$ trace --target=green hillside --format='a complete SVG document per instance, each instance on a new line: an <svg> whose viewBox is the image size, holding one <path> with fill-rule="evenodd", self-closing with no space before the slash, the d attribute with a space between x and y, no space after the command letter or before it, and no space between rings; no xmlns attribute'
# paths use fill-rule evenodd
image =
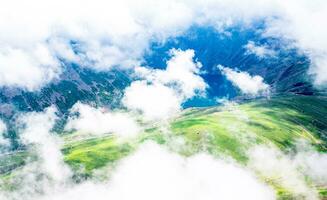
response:
<svg viewBox="0 0 327 200"><path fill-rule="evenodd" d="M285 153L295 151L297 142L303 140L310 144L319 152L323 153L327 152L327 97L301 96L280 96L269 99L258 99L238 104L234 103L229 103L223 106L207 108L194 108L185 110L180 116L172 120L164 130L161 126L152 126L145 124L146 130L136 138L125 140L118 139L109 134L100 138L94 138L76 139L79 133L67 134L63 136L65 144L62 150L66 162L74 169L76 179L93 177L95 170L108 166L114 167L115 161L119 160L130 153L144 141L153 140L160 144L164 144L172 150L184 155L189 156L202 151L206 151L215 156L224 159L231 159L236 161L241 165L246 166L249 159L247 151L255 145L263 145L275 147ZM0 162L0 170L3 180L9 179L24 163L27 155L24 151L3 158ZM258 176L275 188L280 199L292 199L292 193L286 190L273 180ZM316 186L309 180L310 187L316 187L322 198L327 198L326 186L322 185Z"/></svg>

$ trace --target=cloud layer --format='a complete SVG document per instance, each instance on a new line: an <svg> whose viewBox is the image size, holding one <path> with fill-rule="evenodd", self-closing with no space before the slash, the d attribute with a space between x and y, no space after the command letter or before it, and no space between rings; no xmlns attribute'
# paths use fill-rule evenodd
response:
<svg viewBox="0 0 327 200"><path fill-rule="evenodd" d="M163 147L151 142L144 144L135 152L120 162L114 170L109 181L101 182L97 182L90 180L79 184L67 185L63 184L62 187L54 187L50 185L41 184L30 180L28 187L33 187L40 184L44 192L31 194L19 193L16 195L24 195L25 200L84 200L95 199L100 200L111 199L118 200L139 199L150 200L154 199L163 200L169 199L176 200L186 199L195 200L212 200L216 199L227 200L249 199L268 200L275 199L275 195L272 189L255 178L253 174L247 170L234 164L216 159L206 154L200 154L187 158L181 156L177 154L170 152ZM10 200L15 199L15 197L9 195L6 199ZM0 198L3 193L0 192ZM16 193L12 192L11 195Z"/></svg>
<svg viewBox="0 0 327 200"><path fill-rule="evenodd" d="M232 199L236 200L241 199L274 199L274 192L268 187L257 180L250 172L235 165L226 163L221 160L217 160L206 154L200 154L189 158L185 158L168 151L156 144L152 143L146 143L134 154L121 162L111 179L111 191L109 196L113 199L127 200L132 198L149 200L154 198L161 200L170 199L174 200L187 199L197 199L208 200L219 199L223 200Z"/></svg>
<svg viewBox="0 0 327 200"><path fill-rule="evenodd" d="M130 67L137 66L142 60L142 55L148 48L151 41L164 41L169 37L174 37L193 25L211 25L222 33L229 27L241 24L245 26L260 20L265 20L266 27L262 32L264 36L280 37L288 40L290 45L297 47L310 57L312 64L309 72L314 76L316 85L323 85L327 82L326 71L327 31L325 22L327 7L327 3L322 0L313 2L304 0L298 1L293 0L287 1L264 0L259 2L254 0L237 1L233 0L221 0L189 1L177 1L171 0L161 1L141 0L136 2L127 0L116 2L100 0L90 1L50 1L32 0L28 2L14 0L3 3L0 9L0 28L2 33L0 37L0 43L2 47L0 53L0 86L20 87L30 90L37 90L45 84L57 78L62 71L61 60L78 63L79 65L97 70L109 70L113 67L118 66Z"/></svg>

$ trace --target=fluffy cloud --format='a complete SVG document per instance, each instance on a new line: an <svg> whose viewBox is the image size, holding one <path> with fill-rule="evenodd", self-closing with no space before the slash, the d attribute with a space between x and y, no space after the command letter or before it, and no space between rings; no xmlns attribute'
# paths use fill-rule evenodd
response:
<svg viewBox="0 0 327 200"><path fill-rule="evenodd" d="M82 2L74 1L69 2L59 1L54 2L46 1L33 0L29 2L21 2L15 1L3 3L0 9L1 16L0 23L0 28L3 33L0 37L0 42L2 49L0 52L0 86L8 86L25 88L31 91L37 90L45 84L59 76L61 72L61 65L59 59L64 59L68 61L75 62L83 66L89 66L99 70L105 70L115 65L126 65L133 62L137 53L130 52L133 49L143 48L137 41L145 41L142 39L136 40L128 44L132 48L126 48L127 44L122 42L122 38L128 38L133 37L138 38L137 33L137 26L127 12L127 8L123 8L121 4L116 3L112 5L108 2L100 0L96 2L86 1ZM75 40L78 45L73 47L70 43ZM83 4L83 6L76 8L76 4ZM38 50L41 45L42 49ZM115 21L119 18L119 22Z"/></svg>
<svg viewBox="0 0 327 200"><path fill-rule="evenodd" d="M166 62L167 66L165 70L154 70L152 75L149 79L153 82L157 82L161 83L165 85L171 85L185 98L190 98L197 94L197 92L203 92L206 88L206 84L203 79L199 76L202 65L200 62L194 62L193 59L195 55L195 51L190 49L183 51L175 49L170 50L171 59Z"/></svg>
<svg viewBox="0 0 327 200"><path fill-rule="evenodd" d="M269 56L273 56L277 53L275 51L268 48L267 45L256 45L253 41L249 41L244 47L246 50L246 54L253 54L260 58L271 57Z"/></svg>
<svg viewBox="0 0 327 200"><path fill-rule="evenodd" d="M207 86L203 79L199 75L201 66L201 63L193 61L194 53L193 49L184 51L173 49L170 52L172 58L166 62L167 66L165 70L156 69L156 70L143 67L139 67L135 69L137 76L142 79L134 82L126 89L123 101L125 106L130 109L141 111L147 118L160 119L167 118L175 114L180 110L181 104L186 100L202 93L203 94Z"/></svg>
<svg viewBox="0 0 327 200"><path fill-rule="evenodd" d="M111 112L102 108L95 108L88 105L78 102L70 110L71 114L66 125L65 130L76 130L83 133L99 135L107 133L112 133L116 134L120 136L132 136L137 134L140 130L140 128L134 119L126 113L115 112Z"/></svg>
<svg viewBox="0 0 327 200"><path fill-rule="evenodd" d="M3 3L0 9L1 16L0 23L1 34L0 41L2 48L0 52L0 86L19 87L32 91L37 90L45 84L59 76L61 72L61 59L100 71L108 70L116 66L131 67L139 64L143 53L148 47L150 40L163 40L182 31L182 26L188 27L192 18L191 10L183 3L178 3L174 1L162 1L158 7L157 2L145 1L138 2L130 1L117 2L101 0L92 1L88 0L82 2L78 1L48 1L34 0L27 2L13 1ZM39 45L43 47L43 52L38 52ZM168 12L171 18L166 17Z"/></svg>
<svg viewBox="0 0 327 200"><path fill-rule="evenodd" d="M40 167L37 169L39 173L43 173L48 176L57 183L61 183L65 181L70 176L70 171L64 163L63 158L61 151L61 142L59 136L58 136L51 132L57 118L56 111L55 107L50 107L42 112L34 112L28 113L23 115L18 118L18 123L20 124L21 128L19 136L22 144L30 146L32 151L38 156ZM25 168L29 170L29 165Z"/></svg>
<svg viewBox="0 0 327 200"><path fill-rule="evenodd" d="M23 88L31 91L39 89L41 85L45 84L54 79L57 78L61 71L58 62L51 54L46 47L39 45L32 50L28 52L20 49L4 48L0 51L0 86L10 86Z"/></svg>
<svg viewBox="0 0 327 200"><path fill-rule="evenodd" d="M123 101L125 106L130 109L135 110L139 110L144 114L146 118L151 119L163 119L171 116L176 114L180 110L181 106L180 105L182 100L175 92L175 91L168 87L161 84L149 84L145 81L135 81L126 89Z"/></svg>
<svg viewBox="0 0 327 200"><path fill-rule="evenodd" d="M249 73L240 71L236 71L230 68L222 66L223 65L218 65L219 70L221 71L223 75L225 75L227 79L233 83L233 85L239 88L243 94L254 95L264 94L268 94L269 90L269 85L265 84L262 77L257 75L253 76L252 77Z"/></svg>

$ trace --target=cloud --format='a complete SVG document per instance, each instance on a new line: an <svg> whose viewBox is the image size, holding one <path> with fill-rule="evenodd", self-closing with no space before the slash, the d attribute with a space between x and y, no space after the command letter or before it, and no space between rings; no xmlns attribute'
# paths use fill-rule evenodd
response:
<svg viewBox="0 0 327 200"><path fill-rule="evenodd" d="M299 166L300 170L306 175L311 178L314 183L318 185L327 185L327 174L326 170L327 166L327 154L319 152L316 151L313 147L306 143L300 142L297 146L297 151L296 155L292 158L297 166Z"/></svg>
<svg viewBox="0 0 327 200"><path fill-rule="evenodd" d="M194 50L190 49L183 51L179 49L174 49L174 48L169 51L171 57L166 63L166 67L164 70L156 69L151 69L151 67L135 67L135 75L139 78L145 79L150 83L155 83L164 85L172 88L179 93L181 97L186 98L191 98L196 95L201 95L206 89L207 85L201 76L200 76L202 65L201 63L193 60L195 56Z"/></svg>
<svg viewBox="0 0 327 200"><path fill-rule="evenodd" d="M2 150L10 145L10 141L6 138L5 139L4 134L7 130L7 127L5 123L0 119L0 153L1 151Z"/></svg>
<svg viewBox="0 0 327 200"><path fill-rule="evenodd" d="M260 58L264 58L273 56L277 53L273 50L269 49L269 47L265 45L256 45L253 41L249 41L244 47L246 50L246 54L253 54Z"/></svg>
<svg viewBox="0 0 327 200"><path fill-rule="evenodd" d="M327 75L326 77L327 71L327 55L322 55L320 56L313 56L312 60L313 60L311 67L308 72L315 77L314 82L316 85L316 86L324 88L326 87L327 79Z"/></svg>
<svg viewBox="0 0 327 200"><path fill-rule="evenodd" d="M223 65L218 65L218 69L222 72L222 74L226 76L227 79L233 83L233 85L240 89L243 94L254 95L261 95L259 94L267 95L269 92L269 85L265 83L262 77L258 75L252 76L249 73L240 71L236 71L230 68L222 66Z"/></svg>
<svg viewBox="0 0 327 200"><path fill-rule="evenodd" d="M126 107L133 110L140 110L147 118L160 119L168 118L179 112L182 102L188 99L204 93L207 86L205 82L199 74L202 66L201 63L193 61L194 55L194 51L189 49L184 51L173 49L170 50L171 58L167 63L166 69L162 70L158 69L152 69L144 67L139 67L135 68L135 73L137 77L144 80L134 81L125 91L123 102Z"/></svg>
<svg viewBox="0 0 327 200"><path fill-rule="evenodd" d="M315 78L315 84L319 86L326 85L327 81L326 69L327 51L327 22L324 20L327 16L327 2L322 0L315 1L315 2L303 0L298 1L294 0L289 1L278 1L278 9L280 13L278 17L267 21L267 27L264 34L266 36L280 37L292 42L290 44L300 49L305 55L309 56L311 63L309 71Z"/></svg>
<svg viewBox="0 0 327 200"><path fill-rule="evenodd" d="M111 195L112 199L128 199L132 198L141 199L205 199L235 199L274 199L274 192L268 187L261 183L250 173L244 169L225 162L221 160L217 160L206 154L199 154L189 158L185 158L173 153L169 152L159 145L152 143L146 143L135 153L121 162L109 183L111 187ZM139 183L142 179L142 184Z"/></svg>
<svg viewBox="0 0 327 200"><path fill-rule="evenodd" d="M257 146L252 148L249 152L249 161L248 166L256 171L260 175L265 178L274 182L281 185L285 189L295 195L299 198L312 199L319 199L317 191L309 186L306 181L306 177L299 170L302 166L307 164L311 156L307 157L308 156L302 157L302 153L296 155L297 158L295 159L290 155L285 154L278 150L272 147L264 146ZM305 163L300 162L305 160Z"/></svg>
<svg viewBox="0 0 327 200"><path fill-rule="evenodd" d="M204 80L199 76L202 65L200 62L194 62L193 59L195 55L194 50L189 49L184 51L176 49L171 49L170 51L171 59L166 62L167 66L165 70L158 70L154 71L154 82L159 82L166 85L173 85L175 90L179 91L183 98L190 98L198 94L196 92L204 92L207 86Z"/></svg>
<svg viewBox="0 0 327 200"><path fill-rule="evenodd" d="M33 91L37 90L56 78L61 74L61 60L76 63L83 67L88 67L100 71L105 71L117 66L129 68L138 65L142 59L143 53L148 47L151 40L163 40L181 30L181 25L188 27L193 15L188 12L189 8L183 3L178 3L174 1L162 2L163 7L158 7L156 3L148 1L135 3L131 1L116 2L101 0L92 1L88 0L82 2L73 0L69 2L61 0L54 2L48 1L34 0L27 2L13 1L3 3L0 9L1 16L0 23L1 34L0 41L2 48L0 52L0 86L18 87ZM36 50L41 46L43 52ZM165 13L172 14L170 19ZM155 7L158 12L152 12Z"/></svg>
<svg viewBox="0 0 327 200"><path fill-rule="evenodd" d="M55 194L64 188L68 188L72 183L71 179L72 173L69 167L65 164L61 150L62 148L62 142L60 137L51 131L57 119L56 111L56 107L49 107L41 112L32 112L21 114L16 119L18 130L20 144L25 150L25 164L11 172L9 178L0 180L1 184L0 191L0 199L17 200L21 199L23 197L27 200L39 200L40 196L47 194Z"/></svg>
<svg viewBox="0 0 327 200"><path fill-rule="evenodd" d="M41 195L37 200L84 200L95 199L99 200L112 199L116 200L139 199L149 200L154 199L162 200L170 199L174 200L187 199L193 200L197 199L208 200L218 199L225 200L251 199L266 200L275 199L274 191L254 177L249 171L238 166L214 158L206 154L200 154L187 158L168 151L164 148L154 143L145 143L135 152L120 162L112 173L109 180L105 182L97 182L89 181L53 191L52 189L47 193ZM24 198L29 199L29 197L24 196Z"/></svg>
<svg viewBox="0 0 327 200"><path fill-rule="evenodd" d="M57 119L56 110L54 107L50 107L41 112L33 112L21 115L18 119L18 123L21 127L20 133L19 137L22 144L30 146L32 151L38 156L40 167L38 170L39 173L44 173L57 183L61 183L67 179L70 175L70 171L64 163L63 158L61 151L61 142L60 137L51 132L51 131ZM29 170L29 166L27 164L26 170Z"/></svg>
<svg viewBox="0 0 327 200"><path fill-rule="evenodd" d="M146 118L151 119L164 119L174 115L180 111L181 107L180 105L182 100L172 89L168 87L161 84L149 84L145 81L135 81L127 88L126 88L124 97L123 102L126 107L132 110L137 110L142 112Z"/></svg>
<svg viewBox="0 0 327 200"><path fill-rule="evenodd" d="M61 71L58 61L53 57L46 47L41 45L37 45L34 49L28 52L20 49L15 49L3 47L0 51L0 86L17 87L26 89L30 91L36 90L40 88L40 86L45 84L58 77Z"/></svg>
<svg viewBox="0 0 327 200"><path fill-rule="evenodd" d="M119 136L133 136L140 132L140 128L136 121L127 113L117 112L110 111L103 108L95 108L88 105L78 102L72 107L70 111L71 115L68 119L68 121L65 127L65 130L76 130L83 133L96 135L100 135L108 133L113 133Z"/></svg>

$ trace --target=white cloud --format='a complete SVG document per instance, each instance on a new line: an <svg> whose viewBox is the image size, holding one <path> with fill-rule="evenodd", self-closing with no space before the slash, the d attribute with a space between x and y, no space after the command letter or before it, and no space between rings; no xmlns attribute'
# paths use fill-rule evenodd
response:
<svg viewBox="0 0 327 200"><path fill-rule="evenodd" d="M295 160L297 163L299 167L300 165L303 171L304 169L304 173L310 177L316 184L321 185L327 185L327 171L326 173L327 165L327 155L323 153L321 153L314 151L310 151L308 152L301 152L296 155Z"/></svg>
<svg viewBox="0 0 327 200"><path fill-rule="evenodd" d="M327 185L327 154L319 152L316 151L313 147L306 143L302 142L297 145L297 151L298 151L293 158L292 158L297 166L299 166L300 170L306 175L311 178L314 183L318 185Z"/></svg>
<svg viewBox="0 0 327 200"><path fill-rule="evenodd" d="M154 82L158 82L157 81L166 85L177 85L173 87L178 91L179 91L184 98L190 98L194 96L199 92L204 92L207 86L204 80L199 76L202 65L200 62L192 62L195 55L194 50L189 49L184 51L179 50L175 49L170 50L171 59L167 61L167 66L165 70L156 70L154 74L155 78Z"/></svg>
<svg viewBox="0 0 327 200"><path fill-rule="evenodd" d="M66 130L76 130L80 132L90 134L101 135L107 133L113 133L120 136L133 136L140 132L140 128L136 122L129 114L125 113L109 111L102 108L95 108L88 105L78 102L70 110L71 114L65 127Z"/></svg>
<svg viewBox="0 0 327 200"><path fill-rule="evenodd" d="M177 91L183 98L190 98L196 95L198 95L204 92L207 86L205 82L201 76L199 76L202 65L201 63L193 60L195 56L194 50L190 49L183 51L179 49L170 49L169 53L171 57L166 63L166 67L164 70L156 69L152 69L148 67L135 67L135 74L140 78L146 79L149 83L159 83L170 87Z"/></svg>
<svg viewBox="0 0 327 200"><path fill-rule="evenodd" d="M62 148L62 142L59 136L51 131L57 118L56 113L56 109L53 107L49 107L41 112L30 112L19 115L16 120L17 124L20 144L25 147L25 164L11 172L9 178L5 180L3 179L0 180L2 186L4 185L9 187L0 187L0 199L15 200L23 199L22 197L27 200L38 200L41 195L59 192L64 188L68 188L72 183L71 179L72 174L68 166L65 164L61 150Z"/></svg>
<svg viewBox="0 0 327 200"><path fill-rule="evenodd" d="M252 148L249 152L249 157L250 159L248 164L250 168L254 169L259 175L269 180L271 180L279 184L285 189L291 192L299 197L299 198L303 197L306 199L319 199L317 191L309 186L306 181L304 174L297 170L304 164L298 165L299 163L294 161L294 159L278 150L272 147L261 146L257 146ZM307 156L305 159L301 159L302 161L308 159Z"/></svg>
<svg viewBox="0 0 327 200"><path fill-rule="evenodd" d="M261 183L249 172L239 167L217 160L206 154L200 154L189 158L185 158L173 153L169 152L156 144L148 143L142 146L135 154L122 161L113 175L109 183L111 191L110 196L114 199L129 199L133 198L138 199L171 199L175 200L186 199L200 199L204 200L215 199L219 199L224 200L231 199L235 200L240 199L274 199L274 192L268 187Z"/></svg>
<svg viewBox="0 0 327 200"><path fill-rule="evenodd" d="M207 86L205 82L199 74L202 66L201 63L193 61L194 53L193 49L184 51L173 49L170 52L172 58L166 62L167 66L165 70L155 69L151 69L144 67L139 67L135 68L136 75L140 78L145 79L141 81L139 80L132 83L125 91L124 99L123 100L124 104L127 108L141 111L147 118L160 119L168 118L177 113L180 109L181 105L184 101L197 95L205 94L204 93Z"/></svg>
<svg viewBox="0 0 327 200"><path fill-rule="evenodd" d="M235 165L227 163L221 160L217 160L206 154L201 154L186 158L174 153L168 151L159 145L152 143L145 143L134 154L129 156L120 162L110 177L109 181L105 183L96 183L89 181L83 183L72 187L68 187L41 195L37 200L84 200L95 199L99 200L112 199L117 200L138 199L151 200L149 199L168 200L166 199L177 200L185 199L194 200L212 200L216 199L225 200L251 199L266 200L275 199L274 191L254 177L249 171Z"/></svg>
<svg viewBox="0 0 327 200"><path fill-rule="evenodd" d="M155 2L141 2L135 3L131 1L116 2L101 0L92 1L88 0L82 2L73 0L69 2L61 0L53 2L49 1L33 0L27 3L14 0L9 2L3 2L0 11L0 28L2 33L0 37L0 44L3 49L0 53L0 86L21 87L33 91L38 89L61 74L59 58L78 63L82 66L98 70L109 70L115 66L131 67L137 65L142 58L143 51L148 47L150 40L156 38L160 40L175 34L176 29L180 31L180 25L190 21L191 16L185 12L179 12L189 10L184 3L168 2L162 2L163 8L158 7ZM43 55L35 54L35 49L39 46L43 46L47 52L47 57L51 58L51 62L42 62ZM69 43L76 40L78 53L74 53L73 48ZM153 12L148 6L159 9L159 12ZM169 19L165 13L175 14Z"/></svg>
<svg viewBox="0 0 327 200"><path fill-rule="evenodd" d="M164 119L174 115L180 111L181 98L170 88L161 84L149 84L145 81L135 81L127 88L126 88L124 97L123 102L126 107L133 110L137 110L142 112L147 119Z"/></svg>
<svg viewBox="0 0 327 200"><path fill-rule="evenodd" d="M0 153L2 149L3 148L8 147L10 145L10 141L9 140L5 138L3 134L7 131L7 127L5 123L0 119Z"/></svg>
<svg viewBox="0 0 327 200"><path fill-rule="evenodd" d="M58 136L51 132L57 118L56 111L55 107L50 107L41 112L34 112L28 113L23 115L18 118L18 122L22 127L20 131L22 133L19 135L21 142L25 145L31 146L31 150L34 150L38 157L40 165L38 171L40 173L44 173L57 183L61 183L67 180L70 175L70 171L64 163L63 158L61 151L61 140ZM26 169L29 170L29 165L27 165Z"/></svg>
<svg viewBox="0 0 327 200"><path fill-rule="evenodd" d="M264 58L273 56L277 53L273 50L271 48L270 50L268 46L264 45L256 45L253 41L249 41L244 47L246 50L246 54L253 54L260 58Z"/></svg>
<svg viewBox="0 0 327 200"><path fill-rule="evenodd" d="M18 87L26 89L31 91L39 89L41 85L45 84L58 77L61 71L58 64L56 59L52 56L46 47L41 45L37 45L33 50L27 52L23 50L19 49L3 48L5 49L0 50L0 86L7 86Z"/></svg>
<svg viewBox="0 0 327 200"><path fill-rule="evenodd" d="M312 63L311 67L309 70L309 74L313 75L315 77L314 82L318 87L325 87L327 82L327 55L321 55L319 56L313 56L312 58L314 63Z"/></svg>
<svg viewBox="0 0 327 200"><path fill-rule="evenodd" d="M238 87L241 91L242 93L252 95L256 95L263 94L265 95L269 93L269 85L265 83L262 77L258 75L252 76L249 73L240 71L236 71L230 68L222 66L223 65L218 65L219 70L221 71L223 75L225 75L228 80L232 82L234 86Z"/></svg>

